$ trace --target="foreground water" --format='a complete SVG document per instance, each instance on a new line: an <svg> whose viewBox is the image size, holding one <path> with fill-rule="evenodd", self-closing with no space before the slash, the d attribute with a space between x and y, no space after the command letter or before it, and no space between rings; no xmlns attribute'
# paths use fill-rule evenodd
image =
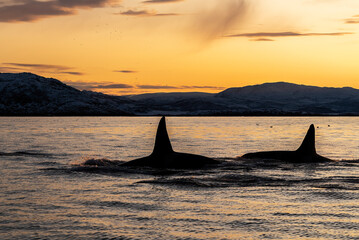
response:
<svg viewBox="0 0 359 240"><path fill-rule="evenodd" d="M216 117L166 118L174 150L200 154L220 159L223 163L216 169L183 171L122 168L112 163L105 166L81 166L88 159L107 159L113 161L125 161L147 155L151 152L159 117L134 118L120 117L109 118L93 117L77 117L53 118L0 118L0 239L359 239L359 122L359 118L351 117L296 118L292 117ZM246 161L234 158L248 152L264 150L293 150L298 148L311 122L316 125L318 154L334 159L339 162L315 164L292 164L267 161Z"/></svg>

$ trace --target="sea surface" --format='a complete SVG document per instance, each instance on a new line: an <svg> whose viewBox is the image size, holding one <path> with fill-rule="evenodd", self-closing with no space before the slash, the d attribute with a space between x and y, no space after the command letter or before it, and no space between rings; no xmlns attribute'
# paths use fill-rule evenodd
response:
<svg viewBox="0 0 359 240"><path fill-rule="evenodd" d="M208 156L223 161L219 167L200 170L180 170L120 167L120 163L150 154L152 149L159 117L0 117L0 239L359 239L359 118L355 117L167 117L167 126L174 150ZM247 160L237 157L249 152L269 150L294 150L299 147L311 123L316 127L316 147L319 154L338 161L329 163L311 164L294 164L263 160ZM87 160L93 160L97 165L84 165Z"/></svg>

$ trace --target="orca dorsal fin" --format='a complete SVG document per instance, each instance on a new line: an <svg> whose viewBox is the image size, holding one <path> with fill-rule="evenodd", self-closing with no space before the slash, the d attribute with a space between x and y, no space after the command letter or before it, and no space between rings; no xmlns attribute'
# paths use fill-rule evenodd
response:
<svg viewBox="0 0 359 240"><path fill-rule="evenodd" d="M166 153L173 152L173 151L169 137L167 132L166 125L165 117L163 116L160 121L158 126L157 131L154 148L153 153L154 154L155 154L162 153L160 154Z"/></svg>
<svg viewBox="0 0 359 240"><path fill-rule="evenodd" d="M315 129L313 124L311 124L303 141L301 145L297 150L299 152L307 154L314 154L316 153L315 144Z"/></svg>

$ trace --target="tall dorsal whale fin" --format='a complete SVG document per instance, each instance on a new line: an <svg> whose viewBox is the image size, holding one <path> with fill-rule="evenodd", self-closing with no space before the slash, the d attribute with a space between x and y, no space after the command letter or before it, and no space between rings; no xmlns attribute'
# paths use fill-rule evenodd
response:
<svg viewBox="0 0 359 240"><path fill-rule="evenodd" d="M309 154L314 154L316 153L315 144L315 129L313 124L311 124L303 141L301 145L297 150L297 152L299 152Z"/></svg>
<svg viewBox="0 0 359 240"><path fill-rule="evenodd" d="M165 117L163 116L160 121L157 129L157 133L156 136L154 149L152 154L156 154L158 153L162 154L166 153L173 152L173 151L169 137L167 132L166 125Z"/></svg>

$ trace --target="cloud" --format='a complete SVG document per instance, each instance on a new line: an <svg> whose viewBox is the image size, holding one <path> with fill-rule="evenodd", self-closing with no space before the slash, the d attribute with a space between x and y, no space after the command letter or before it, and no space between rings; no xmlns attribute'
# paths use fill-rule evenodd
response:
<svg viewBox="0 0 359 240"><path fill-rule="evenodd" d="M224 87L210 86L177 86L159 85L137 85L136 87L140 89L224 89Z"/></svg>
<svg viewBox="0 0 359 240"><path fill-rule="evenodd" d="M20 21L30 22L49 17L54 16L58 16L71 15L76 14L78 9L86 9L102 7L119 1L115 0L59 0L45 1L27 0L23 0L20 4L0 6L0 22L22 22Z"/></svg>
<svg viewBox="0 0 359 240"><path fill-rule="evenodd" d="M70 81L66 81L66 84L70 85L77 88L84 90L103 89L143 89L147 90L166 89L224 89L224 87L210 86L181 86L159 85L133 85L121 83L106 83L106 84L98 82L82 82Z"/></svg>
<svg viewBox="0 0 359 240"><path fill-rule="evenodd" d="M249 8L248 0L222 0L217 2L212 8L205 10L196 14L191 24L192 34L198 36L202 41L207 42L211 41L226 34L226 32L237 24L243 22L244 19Z"/></svg>
<svg viewBox="0 0 359 240"><path fill-rule="evenodd" d="M81 90L85 90L104 89L130 89L135 87L127 84L115 83L110 83L106 84L98 82L89 82L71 81L65 81L65 83L71 86Z"/></svg>
<svg viewBox="0 0 359 240"><path fill-rule="evenodd" d="M345 23L348 24L359 24L359 15L356 15L350 18L346 19L345 18Z"/></svg>
<svg viewBox="0 0 359 240"><path fill-rule="evenodd" d="M242 37L255 38L264 39L268 37L296 37L315 36L341 36L349 34L354 34L352 33L348 32L344 32L324 33L308 33L290 32L259 32L255 33L245 33L230 35L224 36L227 37Z"/></svg>
<svg viewBox="0 0 359 240"><path fill-rule="evenodd" d="M98 85L92 86L92 88L97 89L124 89L133 88L133 86L126 84L109 84L107 85Z"/></svg>
<svg viewBox="0 0 359 240"><path fill-rule="evenodd" d="M142 89L177 89L178 87L173 86L169 86L153 85L137 85L137 88Z"/></svg>
<svg viewBox="0 0 359 240"><path fill-rule="evenodd" d="M182 14L174 13L157 13L153 16L161 17L162 16L166 17L164 16L179 16Z"/></svg>
<svg viewBox="0 0 359 240"><path fill-rule="evenodd" d="M64 81L66 84L78 89L83 90L94 91L98 91L109 94L114 94L135 93L139 93L152 92L158 90L166 90L169 92L177 91L181 90L200 89L222 90L226 87L210 86L194 86L196 85L190 86L188 85L184 86L180 86L158 85L133 85L122 83L117 83L111 82L107 83L95 82L71 81ZM1 72L1 66L0 69Z"/></svg>
<svg viewBox="0 0 359 240"><path fill-rule="evenodd" d="M14 67L0 66L0 71L2 72L9 73L7 72L14 73L22 72L24 71L20 68Z"/></svg>
<svg viewBox="0 0 359 240"><path fill-rule="evenodd" d="M77 71L73 71L74 68L60 65L39 64L35 64L17 63L4 63L1 65L5 65L1 67L11 71L22 72L38 72L53 73L60 74L79 75L83 75L83 73Z"/></svg>
<svg viewBox="0 0 359 240"><path fill-rule="evenodd" d="M147 10L127 10L129 11L119 12L121 13L116 13L116 15L123 15L132 16L143 17L160 16L177 16L180 14L174 13L157 13L156 11L152 10L151 11Z"/></svg>
<svg viewBox="0 0 359 240"><path fill-rule="evenodd" d="M123 73L137 73L137 71L129 70L114 70L114 72Z"/></svg>
<svg viewBox="0 0 359 240"><path fill-rule="evenodd" d="M186 89L224 89L224 87L212 86L182 86L179 88Z"/></svg>
<svg viewBox="0 0 359 240"><path fill-rule="evenodd" d="M258 38L256 39L251 40L253 41L275 41L273 39L265 38Z"/></svg>
<svg viewBox="0 0 359 240"><path fill-rule="evenodd" d="M148 4L153 3L167 3L180 2L184 0L146 0L148 1L143 1L143 3L150 3Z"/></svg>
<svg viewBox="0 0 359 240"><path fill-rule="evenodd" d="M154 13L147 10L130 10L123 12L119 13L120 15L135 16L151 16L156 13Z"/></svg>
<svg viewBox="0 0 359 240"><path fill-rule="evenodd" d="M71 68L64 66L57 65L39 64L33 64L15 63L3 63L4 65L8 65L17 67L30 68L41 70L54 70L59 71L71 69Z"/></svg>
<svg viewBox="0 0 359 240"><path fill-rule="evenodd" d="M34 21L43 18L53 16L68 15L73 14L72 10L70 9L61 8L53 2L46 2L30 1L22 4L17 5L13 5L0 7L0 22L9 22L30 21Z"/></svg>
<svg viewBox="0 0 359 240"><path fill-rule="evenodd" d="M77 75L79 76L80 75L85 75L83 73L79 72L58 72L61 74Z"/></svg>
<svg viewBox="0 0 359 240"><path fill-rule="evenodd" d="M115 0L57 0L58 5L69 8L92 8L103 7L107 5L117 3L115 2L119 2Z"/></svg>

